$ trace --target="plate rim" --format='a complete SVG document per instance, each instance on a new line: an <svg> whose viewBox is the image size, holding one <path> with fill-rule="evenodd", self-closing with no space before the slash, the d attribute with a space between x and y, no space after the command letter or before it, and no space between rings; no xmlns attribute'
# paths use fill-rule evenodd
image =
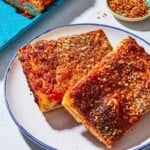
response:
<svg viewBox="0 0 150 150"><path fill-rule="evenodd" d="M48 145L31 134L18 122L10 107L9 102L9 100L7 96L7 84L9 72L17 56L17 55L18 50L15 55L12 58L9 63L4 75L4 80L3 84L4 84L3 88L4 98L7 109L8 112L14 122L23 135L33 142L34 143L38 145L42 148L50 150L57 150L57 149L49 145ZM92 26L96 26L109 28L121 31L122 32L129 34L133 36L142 41L150 46L150 43L141 37L129 31L122 29L118 27L113 26L105 24L89 23L80 23L76 24L71 24L59 26L52 28L49 29L36 36L23 44L23 45L27 44L43 35L54 30L61 29L59 28L64 28L74 26L85 26L87 25ZM137 146L134 150L138 150L143 149L149 146L150 146L150 142L147 142L142 145Z"/></svg>

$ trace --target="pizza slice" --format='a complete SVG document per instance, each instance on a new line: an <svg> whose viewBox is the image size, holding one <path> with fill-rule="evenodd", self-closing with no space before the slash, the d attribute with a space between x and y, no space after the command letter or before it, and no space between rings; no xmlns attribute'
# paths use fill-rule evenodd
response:
<svg viewBox="0 0 150 150"><path fill-rule="evenodd" d="M129 130L146 114L150 111L150 56L145 51L143 47L139 46L137 42L133 38L129 37L124 39L115 50L111 52L97 65L92 70L88 75L84 77L78 82L70 89L66 93L63 99L62 105L70 112L77 121L81 121L84 126L100 141L104 143L109 149L116 142Z"/></svg>
<svg viewBox="0 0 150 150"><path fill-rule="evenodd" d="M47 112L50 110L60 107L62 99L67 89L72 86L92 69L92 67L99 62L100 62L103 57L109 53L112 49L111 45L108 40L103 30L94 30L96 31L91 31L77 35L70 35L58 38L57 40L48 40L50 41L44 40L37 41L34 43L30 43L20 48L18 55L20 61L22 65L24 73L26 77L30 88L34 94L37 103L38 103L39 107L42 112Z"/></svg>
<svg viewBox="0 0 150 150"><path fill-rule="evenodd" d="M42 12L56 0L4 0L8 3L15 7L22 13L26 16L29 17L35 16Z"/></svg>

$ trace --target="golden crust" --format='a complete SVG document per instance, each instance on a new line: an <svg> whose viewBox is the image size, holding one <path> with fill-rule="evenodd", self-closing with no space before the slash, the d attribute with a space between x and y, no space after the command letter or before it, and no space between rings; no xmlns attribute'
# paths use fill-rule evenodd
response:
<svg viewBox="0 0 150 150"><path fill-rule="evenodd" d="M62 103L66 109L70 112L77 121L81 121L88 129L91 133L101 141L107 145L110 149L114 143L118 141L121 137L139 121L143 115L150 111L150 56L145 52L143 47L139 46L133 38L129 37L120 43L116 50L111 52L86 76L70 89L68 90L67 95L65 95Z"/></svg>
<svg viewBox="0 0 150 150"><path fill-rule="evenodd" d="M106 144L107 146L107 144L103 138L102 137L101 132L94 127L93 124L92 124L85 119L84 115L76 105L74 105L74 99L69 96L70 92L69 94L69 89L65 94L63 98L62 104L65 108L73 117L78 123L82 123L92 134L93 135L100 141ZM110 149L109 145L108 146Z"/></svg>
<svg viewBox="0 0 150 150"><path fill-rule="evenodd" d="M33 43L28 44L19 49L18 55L30 87L34 94L41 110L42 111L46 112L52 109L56 106L56 107L60 106L63 97L67 89L73 85L82 77L90 71L93 66L97 63L107 54L112 50L112 48L105 34L102 30L95 30L97 31L92 31L78 35L76 35L61 37L59 39L55 40L48 41L44 40ZM50 105L54 103L54 107Z"/></svg>

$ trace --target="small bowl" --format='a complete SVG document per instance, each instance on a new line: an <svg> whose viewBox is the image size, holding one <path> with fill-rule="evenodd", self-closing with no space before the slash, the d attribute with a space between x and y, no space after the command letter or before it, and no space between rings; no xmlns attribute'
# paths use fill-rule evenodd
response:
<svg viewBox="0 0 150 150"><path fill-rule="evenodd" d="M144 20L150 17L150 0L146 0L147 4L149 9L148 8L148 12L145 16L141 17L134 18L126 17L122 15L115 13L109 6L108 1L110 0L107 0L107 5L111 13L118 19L129 22L135 22Z"/></svg>

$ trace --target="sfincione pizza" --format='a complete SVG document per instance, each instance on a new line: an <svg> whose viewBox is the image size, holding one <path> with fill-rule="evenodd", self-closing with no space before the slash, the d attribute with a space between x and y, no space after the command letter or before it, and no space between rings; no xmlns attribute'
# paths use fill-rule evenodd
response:
<svg viewBox="0 0 150 150"><path fill-rule="evenodd" d="M93 68L89 74L84 77L79 81L71 88L67 91L63 99L62 105L70 112L76 120L81 122L97 139L105 144L109 149L129 130L146 114L150 111L150 56L133 38L129 37L121 42L116 49L111 52L98 64Z"/></svg>
<svg viewBox="0 0 150 150"><path fill-rule="evenodd" d="M18 10L27 17L30 17L35 16L42 12L56 0L4 0L8 3L17 8L17 10Z"/></svg>
<svg viewBox="0 0 150 150"><path fill-rule="evenodd" d="M33 93L41 111L43 112L47 112L51 110L61 106L61 102L64 95L67 89L72 86L92 69L95 64L99 63L103 57L112 51L112 47L105 34L103 30L94 30L96 31L91 31L77 35L70 35L59 38L55 40L41 40L34 43L30 43L20 48L18 54L19 59L23 68L24 73L27 79L29 86Z"/></svg>

